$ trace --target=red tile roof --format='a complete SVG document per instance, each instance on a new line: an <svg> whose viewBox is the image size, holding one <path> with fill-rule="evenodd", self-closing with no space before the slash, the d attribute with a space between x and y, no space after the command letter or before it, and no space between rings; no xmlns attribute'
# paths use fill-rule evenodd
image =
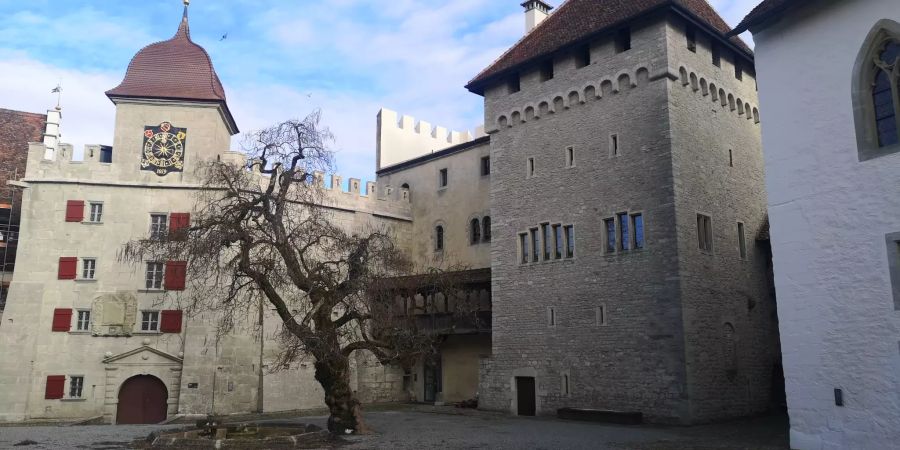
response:
<svg viewBox="0 0 900 450"><path fill-rule="evenodd" d="M493 63L474 78L466 87L472 92L483 93L484 83L493 77L548 55L564 47L584 41L596 35L613 29L648 12L665 7L671 7L686 13L707 26L723 40L731 28L705 0L568 0L536 28L526 35ZM752 50L738 38L731 38L730 42L744 53L748 57L752 58Z"/></svg>
<svg viewBox="0 0 900 450"><path fill-rule="evenodd" d="M191 40L187 12L186 8L178 30L173 38L146 46L134 56L120 85L106 92L109 99L122 98L146 98L218 102L224 106L229 121L234 122L227 108L225 91L208 54L203 48Z"/></svg>
<svg viewBox="0 0 900 450"><path fill-rule="evenodd" d="M750 28L759 25L780 14L789 8L807 0L765 0L756 6L730 34L736 35L748 30Z"/></svg>

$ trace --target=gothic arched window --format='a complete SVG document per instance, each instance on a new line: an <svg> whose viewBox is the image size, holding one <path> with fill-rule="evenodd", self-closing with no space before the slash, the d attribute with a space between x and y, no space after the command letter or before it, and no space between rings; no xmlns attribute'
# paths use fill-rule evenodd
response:
<svg viewBox="0 0 900 450"><path fill-rule="evenodd" d="M854 75L853 97L859 158L862 161L900 151L900 23L888 20L881 20L870 32L857 58Z"/></svg>
<svg viewBox="0 0 900 450"><path fill-rule="evenodd" d="M473 245L480 243L481 237L481 228L480 223L478 218L473 218L470 223L470 244Z"/></svg>
<svg viewBox="0 0 900 450"><path fill-rule="evenodd" d="M443 251L444 247L444 229L442 225L435 226L435 251Z"/></svg>
<svg viewBox="0 0 900 450"><path fill-rule="evenodd" d="M491 242L491 220L490 216L485 216L482 220L483 232L482 236L484 242Z"/></svg>

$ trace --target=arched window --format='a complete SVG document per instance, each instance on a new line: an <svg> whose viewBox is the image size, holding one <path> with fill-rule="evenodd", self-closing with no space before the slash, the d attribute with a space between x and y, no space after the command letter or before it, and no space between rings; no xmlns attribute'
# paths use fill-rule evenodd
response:
<svg viewBox="0 0 900 450"><path fill-rule="evenodd" d="M478 218L473 218L470 223L470 244L473 245L480 243L481 237L481 230L480 223Z"/></svg>
<svg viewBox="0 0 900 450"><path fill-rule="evenodd" d="M490 216L486 216L482 219L483 235L483 242L491 242L491 220Z"/></svg>
<svg viewBox="0 0 900 450"><path fill-rule="evenodd" d="M859 156L860 161L866 160L900 151L900 23L888 20L881 20L870 32L857 58L853 76L853 93L854 114Z"/></svg>
<svg viewBox="0 0 900 450"><path fill-rule="evenodd" d="M442 225L435 226L435 251L443 251L444 247L444 229Z"/></svg>

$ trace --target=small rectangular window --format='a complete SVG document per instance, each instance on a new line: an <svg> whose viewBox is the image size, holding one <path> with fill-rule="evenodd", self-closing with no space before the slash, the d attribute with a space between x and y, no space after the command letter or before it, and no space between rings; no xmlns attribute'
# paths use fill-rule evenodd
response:
<svg viewBox="0 0 900 450"><path fill-rule="evenodd" d="M522 264L528 263L529 254L528 241L528 237L527 233L521 233L519 236L520 242L521 258L520 260Z"/></svg>
<svg viewBox="0 0 900 450"><path fill-rule="evenodd" d="M76 320L76 331L90 331L91 312L90 310L78 310Z"/></svg>
<svg viewBox="0 0 900 450"><path fill-rule="evenodd" d="M686 35L687 47L689 51L696 53L697 46L696 37L696 32L694 28L688 25L686 29Z"/></svg>
<svg viewBox="0 0 900 450"><path fill-rule="evenodd" d="M558 224L553 225L554 242L554 259L561 259L562 257L564 245L565 244L564 239L562 226Z"/></svg>
<svg viewBox="0 0 900 450"><path fill-rule="evenodd" d="M551 239L550 228L549 224L542 224L541 228L543 243L543 261L550 261L551 247Z"/></svg>
<svg viewBox="0 0 900 450"><path fill-rule="evenodd" d="M141 331L150 332L159 331L159 311L141 311Z"/></svg>
<svg viewBox="0 0 900 450"><path fill-rule="evenodd" d="M734 167L733 156L733 152L730 148L728 151L729 163L729 167Z"/></svg>
<svg viewBox="0 0 900 450"><path fill-rule="evenodd" d="M743 77L743 73L741 63L737 56L738 55L735 55L734 64L734 75L737 80L742 80Z"/></svg>
<svg viewBox="0 0 900 450"><path fill-rule="evenodd" d="M552 327L556 326L556 315L555 308L553 307L548 307L548 324L551 328Z"/></svg>
<svg viewBox="0 0 900 450"><path fill-rule="evenodd" d="M552 59L541 64L540 71L540 78L542 82L550 80L554 78L554 63Z"/></svg>
<svg viewBox="0 0 900 450"><path fill-rule="evenodd" d="M515 75L510 76L507 83L508 91L510 94L519 92L521 90L520 83L520 78L518 74L513 74Z"/></svg>
<svg viewBox="0 0 900 450"><path fill-rule="evenodd" d="M484 176L490 175L491 171L490 156L486 156L481 158L481 175Z"/></svg>
<svg viewBox="0 0 900 450"><path fill-rule="evenodd" d="M566 167L574 167L575 163L574 158L574 146L570 146L566 148Z"/></svg>
<svg viewBox="0 0 900 450"><path fill-rule="evenodd" d="M101 223L102 221L103 207L103 203L97 202L90 202L90 208L89 221L93 223Z"/></svg>
<svg viewBox="0 0 900 450"><path fill-rule="evenodd" d="M711 52L712 64L717 67L721 67L721 52L720 48L718 44L713 43L711 47Z"/></svg>
<svg viewBox="0 0 900 450"><path fill-rule="evenodd" d="M563 384L562 388L563 392L563 395L567 396L570 395L569 376L568 374L564 374L563 377Z"/></svg>
<svg viewBox="0 0 900 450"><path fill-rule="evenodd" d="M747 250L745 236L745 231L744 224L738 221L737 225L738 235L739 251L741 259L747 259Z"/></svg>
<svg viewBox="0 0 900 450"><path fill-rule="evenodd" d="M574 225L568 225L564 227L564 231L566 238L566 258L573 258L575 255L575 246Z"/></svg>
<svg viewBox="0 0 900 450"><path fill-rule="evenodd" d="M164 274L164 263L160 262L148 262L146 270L145 285L146 289L151 290L158 290L162 289L162 286Z"/></svg>
<svg viewBox="0 0 900 450"><path fill-rule="evenodd" d="M644 223L643 219L642 214L632 214L632 224L634 239L634 249L639 250L644 248Z"/></svg>
<svg viewBox="0 0 900 450"><path fill-rule="evenodd" d="M78 398L82 398L83 392L83 383L84 379L83 376L69 376L69 398L77 399Z"/></svg>
<svg viewBox="0 0 900 450"><path fill-rule="evenodd" d="M616 53L621 53L627 51L631 49L631 32L630 28L622 28L616 33L615 46Z"/></svg>
<svg viewBox="0 0 900 450"><path fill-rule="evenodd" d="M539 243L539 236L537 227L530 230L531 245L532 253L532 262L539 262L539 254L540 250Z"/></svg>
<svg viewBox="0 0 900 450"><path fill-rule="evenodd" d="M610 155L613 156L618 156L619 154L619 146L620 144L619 139L617 134L614 134L610 135Z"/></svg>
<svg viewBox="0 0 900 450"><path fill-rule="evenodd" d="M112 155L113 147L109 146L100 146L100 154L99 163L112 163Z"/></svg>
<svg viewBox="0 0 900 450"><path fill-rule="evenodd" d="M440 169L439 174L439 187L442 188L447 186L448 184L448 170L449 169L445 168L444 169Z"/></svg>
<svg viewBox="0 0 900 450"><path fill-rule="evenodd" d="M599 326L603 326L607 325L607 309L605 305L602 305L596 308L596 324Z"/></svg>
<svg viewBox="0 0 900 450"><path fill-rule="evenodd" d="M150 238L154 240L162 240L166 238L168 234L168 214L151 214Z"/></svg>
<svg viewBox="0 0 900 450"><path fill-rule="evenodd" d="M82 279L91 280L95 278L96 266L96 259L92 258L83 258L82 261Z"/></svg>
<svg viewBox="0 0 900 450"><path fill-rule="evenodd" d="M620 250L624 251L628 251L630 248L629 223L629 217L627 213L621 213L616 217L618 218Z"/></svg>
<svg viewBox="0 0 900 450"><path fill-rule="evenodd" d="M526 169L527 173L527 177L530 178L535 176L535 161L533 157L531 157L527 159L527 165Z"/></svg>
<svg viewBox="0 0 900 450"><path fill-rule="evenodd" d="M575 55L576 63L576 68L580 68L585 67L591 64L590 45L585 45L578 48Z"/></svg>
<svg viewBox="0 0 900 450"><path fill-rule="evenodd" d="M713 249L713 239L711 223L711 217L702 214L698 214L697 217L699 249L710 253Z"/></svg>
<svg viewBox="0 0 900 450"><path fill-rule="evenodd" d="M615 221L612 217L604 220L605 231L606 237L606 253L614 253L616 250L616 230Z"/></svg>

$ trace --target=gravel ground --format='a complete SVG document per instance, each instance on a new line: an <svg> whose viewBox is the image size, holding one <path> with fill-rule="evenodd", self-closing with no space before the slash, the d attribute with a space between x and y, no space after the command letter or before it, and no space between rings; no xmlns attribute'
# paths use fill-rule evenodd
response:
<svg viewBox="0 0 900 450"><path fill-rule="evenodd" d="M366 414L368 422L376 431L371 435L345 437L347 449L388 449L393 450L416 449L632 449L636 450L729 449L780 450L787 449L787 419L781 415L719 424L690 427L628 426L566 421L549 418L521 418L492 413L443 407L416 407L389 411L374 411ZM0 449L93 449L108 450L128 448L134 440L146 437L151 431L181 428L185 425L98 426L32 426L0 427ZM265 422L325 424L325 417L300 417L261 420ZM27 440L35 442L29 445L15 445Z"/></svg>

